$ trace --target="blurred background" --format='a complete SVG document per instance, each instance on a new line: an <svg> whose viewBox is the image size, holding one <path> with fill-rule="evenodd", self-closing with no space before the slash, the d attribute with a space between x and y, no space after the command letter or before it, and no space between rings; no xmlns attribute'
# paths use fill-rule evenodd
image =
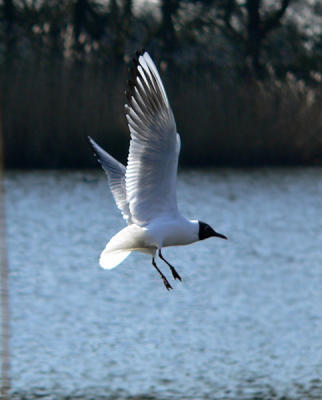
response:
<svg viewBox="0 0 322 400"><path fill-rule="evenodd" d="M95 165L89 157L85 137L90 134L122 160L127 160L128 134L123 111L124 97L128 66L137 49L146 48L160 68L183 141L181 164L187 166L318 165L322 160L322 94L322 3L316 0L243 1L231 0L168 0L160 1L118 0L104 1L6 0L1 2L0 17L0 56L3 126L6 165L11 168L36 168L86 167Z"/></svg>
<svg viewBox="0 0 322 400"><path fill-rule="evenodd" d="M120 0L101 1L79 0L1 0L0 5L0 166L1 400L322 400L322 387L322 11L320 0L162 0L158 1ZM108 239L125 225L107 186L107 182L86 141L87 134L125 164L130 140L123 109L128 70L136 50L146 48L159 68L182 139L178 185L179 208L186 217L203 220L228 237L229 241L207 240L185 247L164 249L164 256L176 267L184 282L174 282L165 263L157 262L175 289L168 293L146 254L133 254L113 272L99 269L98 258Z"/></svg>

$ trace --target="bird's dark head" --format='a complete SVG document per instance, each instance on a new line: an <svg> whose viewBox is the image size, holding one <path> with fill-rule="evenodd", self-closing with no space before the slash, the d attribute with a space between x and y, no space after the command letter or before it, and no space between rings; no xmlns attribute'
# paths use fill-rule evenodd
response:
<svg viewBox="0 0 322 400"><path fill-rule="evenodd" d="M211 237L218 237L223 239L227 239L227 237L225 235L218 233L215 231L207 224L201 221L199 221L199 240L203 240L208 238Z"/></svg>

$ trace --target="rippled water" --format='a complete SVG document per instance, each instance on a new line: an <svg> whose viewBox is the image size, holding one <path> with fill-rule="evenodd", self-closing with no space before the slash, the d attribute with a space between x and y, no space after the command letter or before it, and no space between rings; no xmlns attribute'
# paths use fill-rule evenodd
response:
<svg viewBox="0 0 322 400"><path fill-rule="evenodd" d="M6 199L10 279L12 399L44 399L121 399L139 395L162 399L276 399L322 399L322 169L272 170L222 170L203 173L192 171L180 173L178 195L181 210L187 216L206 221L228 236L230 240L211 239L185 247L165 249L164 254L177 268L183 279L182 283L173 282L164 263L158 262L175 289L167 293L147 254L133 254L119 267L111 271L104 271L98 267L98 256L110 236L124 225L107 189L104 175L100 172L9 172L6 182Z"/></svg>

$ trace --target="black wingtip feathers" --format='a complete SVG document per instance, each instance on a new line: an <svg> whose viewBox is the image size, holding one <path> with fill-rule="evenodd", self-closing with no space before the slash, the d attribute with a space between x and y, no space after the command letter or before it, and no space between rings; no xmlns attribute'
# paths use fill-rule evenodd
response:
<svg viewBox="0 0 322 400"><path fill-rule="evenodd" d="M97 152L97 151L94 146L94 140L90 137L92 136L87 136L87 139L93 152L94 157L100 165L102 165L99 155Z"/></svg>
<svg viewBox="0 0 322 400"><path fill-rule="evenodd" d="M143 56L146 51L143 47L141 50L136 51L135 55L132 60L132 64L130 68L129 67L129 72L130 78L127 83L128 88L125 92L126 97L128 102L128 105L131 105L132 101L132 97L134 97L137 78L139 74L138 68L139 64L139 60L140 56Z"/></svg>
<svg viewBox="0 0 322 400"><path fill-rule="evenodd" d="M138 58L144 54L146 50L143 48L141 49L137 51L136 50L136 54L137 58Z"/></svg>

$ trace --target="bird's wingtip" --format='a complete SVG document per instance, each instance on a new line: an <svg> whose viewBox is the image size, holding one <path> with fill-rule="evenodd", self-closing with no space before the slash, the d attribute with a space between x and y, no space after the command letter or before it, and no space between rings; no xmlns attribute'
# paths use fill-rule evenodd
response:
<svg viewBox="0 0 322 400"><path fill-rule="evenodd" d="M140 48L142 49L136 51L136 56L138 59L141 55L142 57L146 51L144 48Z"/></svg>
<svg viewBox="0 0 322 400"><path fill-rule="evenodd" d="M98 154L98 150L99 146L96 143L91 137L92 136L87 136L88 141L93 152L93 154L96 160L102 165L102 164L99 153Z"/></svg>

